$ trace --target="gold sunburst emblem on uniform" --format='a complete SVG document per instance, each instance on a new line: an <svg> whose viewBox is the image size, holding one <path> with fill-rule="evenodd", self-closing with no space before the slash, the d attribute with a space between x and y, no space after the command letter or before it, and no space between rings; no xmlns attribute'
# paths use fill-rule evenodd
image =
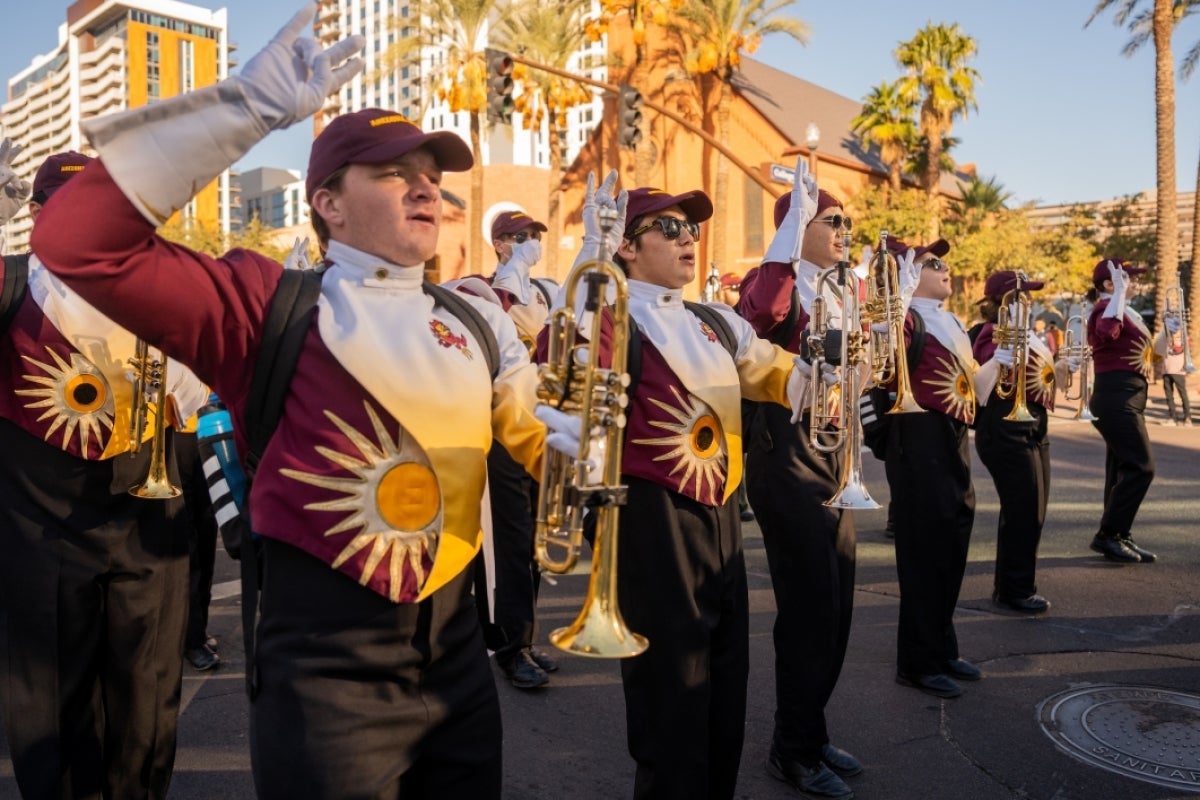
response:
<svg viewBox="0 0 1200 800"><path fill-rule="evenodd" d="M363 402L374 432L374 441L328 410L323 413L357 449L357 456L318 446L316 452L354 476L347 478L323 476L292 469L280 469L282 475L315 486L340 492L345 496L333 500L307 504L306 510L346 512L340 521L323 533L328 538L351 531L356 532L332 564L336 569L363 550L368 551L358 580L366 586L386 560L389 598L399 603L407 569L415 583L414 596L423 586L436 555L443 517L441 489L432 465L420 444L401 426L394 442L369 402Z"/></svg>
<svg viewBox="0 0 1200 800"><path fill-rule="evenodd" d="M633 440L634 444L669 448L667 452L654 457L655 461L675 461L668 475L679 475L678 491L683 492L685 486L694 481L694 496L716 495L725 478L726 445L720 424L714 412L702 401L689 393L686 401L675 386L670 388L678 404L674 407L655 398L649 398L650 402L671 416L671 420L652 420L649 424L653 427L667 431L669 435L659 438Z"/></svg>
<svg viewBox="0 0 1200 800"><path fill-rule="evenodd" d="M111 431L114 423L115 402L106 378L97 367L77 352L71 352L69 363L50 348L45 348L53 364L40 361L27 355L21 358L42 371L42 375L23 375L24 380L41 388L17 389L15 395L36 399L24 406L30 409L46 409L37 421L52 420L44 438L47 442L58 429L63 428L61 447L65 450L73 436L77 435L81 453L86 454L93 439L102 451L105 446L105 431Z"/></svg>
<svg viewBox="0 0 1200 800"><path fill-rule="evenodd" d="M1034 373L1034 378L1029 385L1029 392L1037 403L1048 406L1054 395L1056 383L1056 378L1053 363L1043 358L1035 358L1030 370Z"/></svg>
<svg viewBox="0 0 1200 800"><path fill-rule="evenodd" d="M972 378L955 358L946 359L939 356L936 360L938 365L928 383L933 386L935 395L941 400L949 415L969 421L973 419L976 400Z"/></svg>

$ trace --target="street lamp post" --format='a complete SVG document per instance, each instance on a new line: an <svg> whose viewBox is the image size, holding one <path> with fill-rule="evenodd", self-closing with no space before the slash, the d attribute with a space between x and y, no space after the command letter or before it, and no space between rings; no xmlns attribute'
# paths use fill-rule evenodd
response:
<svg viewBox="0 0 1200 800"><path fill-rule="evenodd" d="M817 174L818 161L817 152L820 139L820 130L815 122L811 122L806 126L805 133L805 142L809 151L809 171L816 180Z"/></svg>

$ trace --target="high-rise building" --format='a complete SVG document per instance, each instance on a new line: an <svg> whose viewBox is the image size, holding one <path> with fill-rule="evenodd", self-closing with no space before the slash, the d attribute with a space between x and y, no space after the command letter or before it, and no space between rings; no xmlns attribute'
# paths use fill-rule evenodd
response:
<svg viewBox="0 0 1200 800"><path fill-rule="evenodd" d="M68 7L65 22L58 27L58 44L51 52L36 56L28 67L7 80L7 94L0 112L1 133L24 147L13 166L21 177L31 181L41 163L52 154L68 150L85 151L79 123L84 119L151 103L215 83L226 76L231 62L225 9L214 11L172 0L78 0ZM229 177L227 172L197 194L180 214L203 225L219 225L224 232L230 229ZM16 253L26 248L33 221L24 210L7 225L7 250Z"/></svg>
<svg viewBox="0 0 1200 800"><path fill-rule="evenodd" d="M263 167L244 171L238 176L237 182L240 186L240 226L249 225L256 217L264 226L272 228L284 228L306 224L310 221L309 208L305 199L305 184L298 171L278 168Z"/></svg>

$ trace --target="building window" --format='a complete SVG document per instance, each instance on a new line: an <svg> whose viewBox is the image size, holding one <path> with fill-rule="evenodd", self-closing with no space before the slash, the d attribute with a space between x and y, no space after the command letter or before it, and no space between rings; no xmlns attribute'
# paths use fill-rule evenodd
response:
<svg viewBox="0 0 1200 800"><path fill-rule="evenodd" d="M160 61L159 34L152 31L147 33L146 44L147 72L147 95L150 102L156 100L161 96L159 78Z"/></svg>
<svg viewBox="0 0 1200 800"><path fill-rule="evenodd" d="M180 94L192 91L195 87L194 42L185 39L180 41Z"/></svg>
<svg viewBox="0 0 1200 800"><path fill-rule="evenodd" d="M743 175L743 207L744 211L743 226L745 234L744 249L744 255L751 256L761 255L764 251L763 226L763 190L758 184L748 176Z"/></svg>

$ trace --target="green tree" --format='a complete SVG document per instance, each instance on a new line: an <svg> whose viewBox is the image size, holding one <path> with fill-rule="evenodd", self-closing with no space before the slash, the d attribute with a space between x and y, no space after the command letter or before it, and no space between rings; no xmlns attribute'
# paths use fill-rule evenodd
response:
<svg viewBox="0 0 1200 800"><path fill-rule="evenodd" d="M894 55L907 74L900 80L900 92L920 103L919 130L925 140L927 157L920 184L931 197L939 196L941 182L943 143L950 134L956 119L965 118L969 111L976 109L975 84L981 77L969 63L976 53L976 40L963 33L959 25L931 24L920 30L911 40L899 44ZM929 233L936 236L938 223L935 216Z"/></svg>
<svg viewBox="0 0 1200 800"><path fill-rule="evenodd" d="M716 138L724 147L729 148L732 99L732 81L739 67L742 53L754 53L763 36L770 34L785 34L801 44L807 42L808 27L798 19L783 15L783 10L794 4L794 0L684 0L671 24L688 42L684 65L689 74L698 78L701 94L710 99L716 92ZM729 183L729 164L726 158L718 158L716 168L713 223L709 228L712 234L711 258L720 265L729 263L725 234Z"/></svg>
<svg viewBox="0 0 1200 800"><path fill-rule="evenodd" d="M1154 261L1156 250L1156 237L1154 231L1148 227L1138 216L1135 209L1141 198L1141 193L1123 197L1101 212L1100 219L1103 231L1095 240L1100 257L1110 256L1118 257L1131 262L1148 263ZM1174 274L1173 270L1169 275L1173 280Z"/></svg>
<svg viewBox="0 0 1200 800"><path fill-rule="evenodd" d="M994 216L1007 209L1007 204L1012 198L1012 194L1006 191L996 177L984 179L976 176L967 184L959 182L962 198L951 202L948 208L949 214L970 230L977 230L985 226Z"/></svg>
<svg viewBox="0 0 1200 800"><path fill-rule="evenodd" d="M861 112L851 122L852 132L865 147L878 146L881 159L888 168L888 181L892 191L900 191L902 167L911 154L919 137L915 119L917 105L913 97L901 91L900 81L879 84L864 98Z"/></svg>
<svg viewBox="0 0 1200 800"><path fill-rule="evenodd" d="M1155 52L1155 87L1157 208L1156 281L1161 287L1168 280L1173 281L1178 267L1178 243L1176 197L1175 138L1175 76L1171 37L1176 23L1190 3L1177 0L1100 0L1086 22L1085 27L1107 10L1114 9L1113 23L1131 31L1132 37L1122 50L1125 55L1131 55L1148 41L1153 41ZM1156 292L1155 325L1161 325L1164 296L1162 292Z"/></svg>

